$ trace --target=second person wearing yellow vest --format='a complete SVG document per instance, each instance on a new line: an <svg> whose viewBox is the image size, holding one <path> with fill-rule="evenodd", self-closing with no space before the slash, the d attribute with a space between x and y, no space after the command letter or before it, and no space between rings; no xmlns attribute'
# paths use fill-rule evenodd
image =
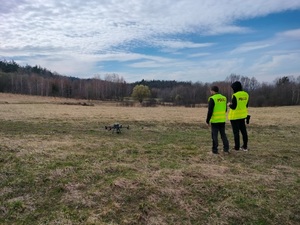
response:
<svg viewBox="0 0 300 225"><path fill-rule="evenodd" d="M232 96L232 102L228 103L229 109L230 108L228 116L229 121L230 120L233 132L235 145L234 148L236 150L242 150L247 151L248 149L248 136L245 121L246 117L247 119L248 111L248 107L249 97L248 93L242 90L242 86L240 82L236 81L236 82L232 83L231 88L232 88L234 93ZM241 132L243 140L243 144L241 147L240 144L240 132Z"/></svg>

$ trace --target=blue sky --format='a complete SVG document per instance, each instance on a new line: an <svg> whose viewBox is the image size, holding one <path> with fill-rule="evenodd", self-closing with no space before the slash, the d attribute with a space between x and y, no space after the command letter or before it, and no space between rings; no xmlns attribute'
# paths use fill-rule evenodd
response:
<svg viewBox="0 0 300 225"><path fill-rule="evenodd" d="M39 65L63 75L84 78L91 78L96 76L104 79L107 74L117 74L128 82L153 79L201 82L221 81L231 74L254 77L261 82L271 82L282 76L300 76L300 0L175 0L87 0L83 1L77 0L0 0L0 59L13 60L22 65Z"/></svg>

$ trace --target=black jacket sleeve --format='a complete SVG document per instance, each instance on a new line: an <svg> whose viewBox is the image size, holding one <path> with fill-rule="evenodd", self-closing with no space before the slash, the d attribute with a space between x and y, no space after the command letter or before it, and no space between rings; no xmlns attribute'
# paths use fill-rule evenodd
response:
<svg viewBox="0 0 300 225"><path fill-rule="evenodd" d="M211 98L210 98L208 106L208 110L207 114L206 123L209 124L209 122L212 116L214 107L215 105L214 100Z"/></svg>
<svg viewBox="0 0 300 225"><path fill-rule="evenodd" d="M235 96L233 96L232 99L232 101L230 105L228 106L232 109L236 109L237 105L237 100Z"/></svg>

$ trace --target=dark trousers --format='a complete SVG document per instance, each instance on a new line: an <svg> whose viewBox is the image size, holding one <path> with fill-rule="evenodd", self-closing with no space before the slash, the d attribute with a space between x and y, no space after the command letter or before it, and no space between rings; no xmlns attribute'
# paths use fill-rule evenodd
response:
<svg viewBox="0 0 300 225"><path fill-rule="evenodd" d="M230 120L233 132L235 145L235 150L239 150L240 146L240 136L239 132L241 132L243 140L243 148L247 149L248 137L245 121L245 119L240 119L236 120Z"/></svg>
<svg viewBox="0 0 300 225"><path fill-rule="evenodd" d="M223 144L223 150L226 152L230 151L229 150L229 144L225 131L225 123L211 123L211 127L212 143L212 151L215 153L219 152L218 151L218 133L220 132L221 137Z"/></svg>

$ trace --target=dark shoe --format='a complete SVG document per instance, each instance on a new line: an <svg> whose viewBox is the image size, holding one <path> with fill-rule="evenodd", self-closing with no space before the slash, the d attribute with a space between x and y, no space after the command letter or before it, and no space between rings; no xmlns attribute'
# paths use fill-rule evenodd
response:
<svg viewBox="0 0 300 225"><path fill-rule="evenodd" d="M218 152L212 151L213 154L220 154Z"/></svg>

